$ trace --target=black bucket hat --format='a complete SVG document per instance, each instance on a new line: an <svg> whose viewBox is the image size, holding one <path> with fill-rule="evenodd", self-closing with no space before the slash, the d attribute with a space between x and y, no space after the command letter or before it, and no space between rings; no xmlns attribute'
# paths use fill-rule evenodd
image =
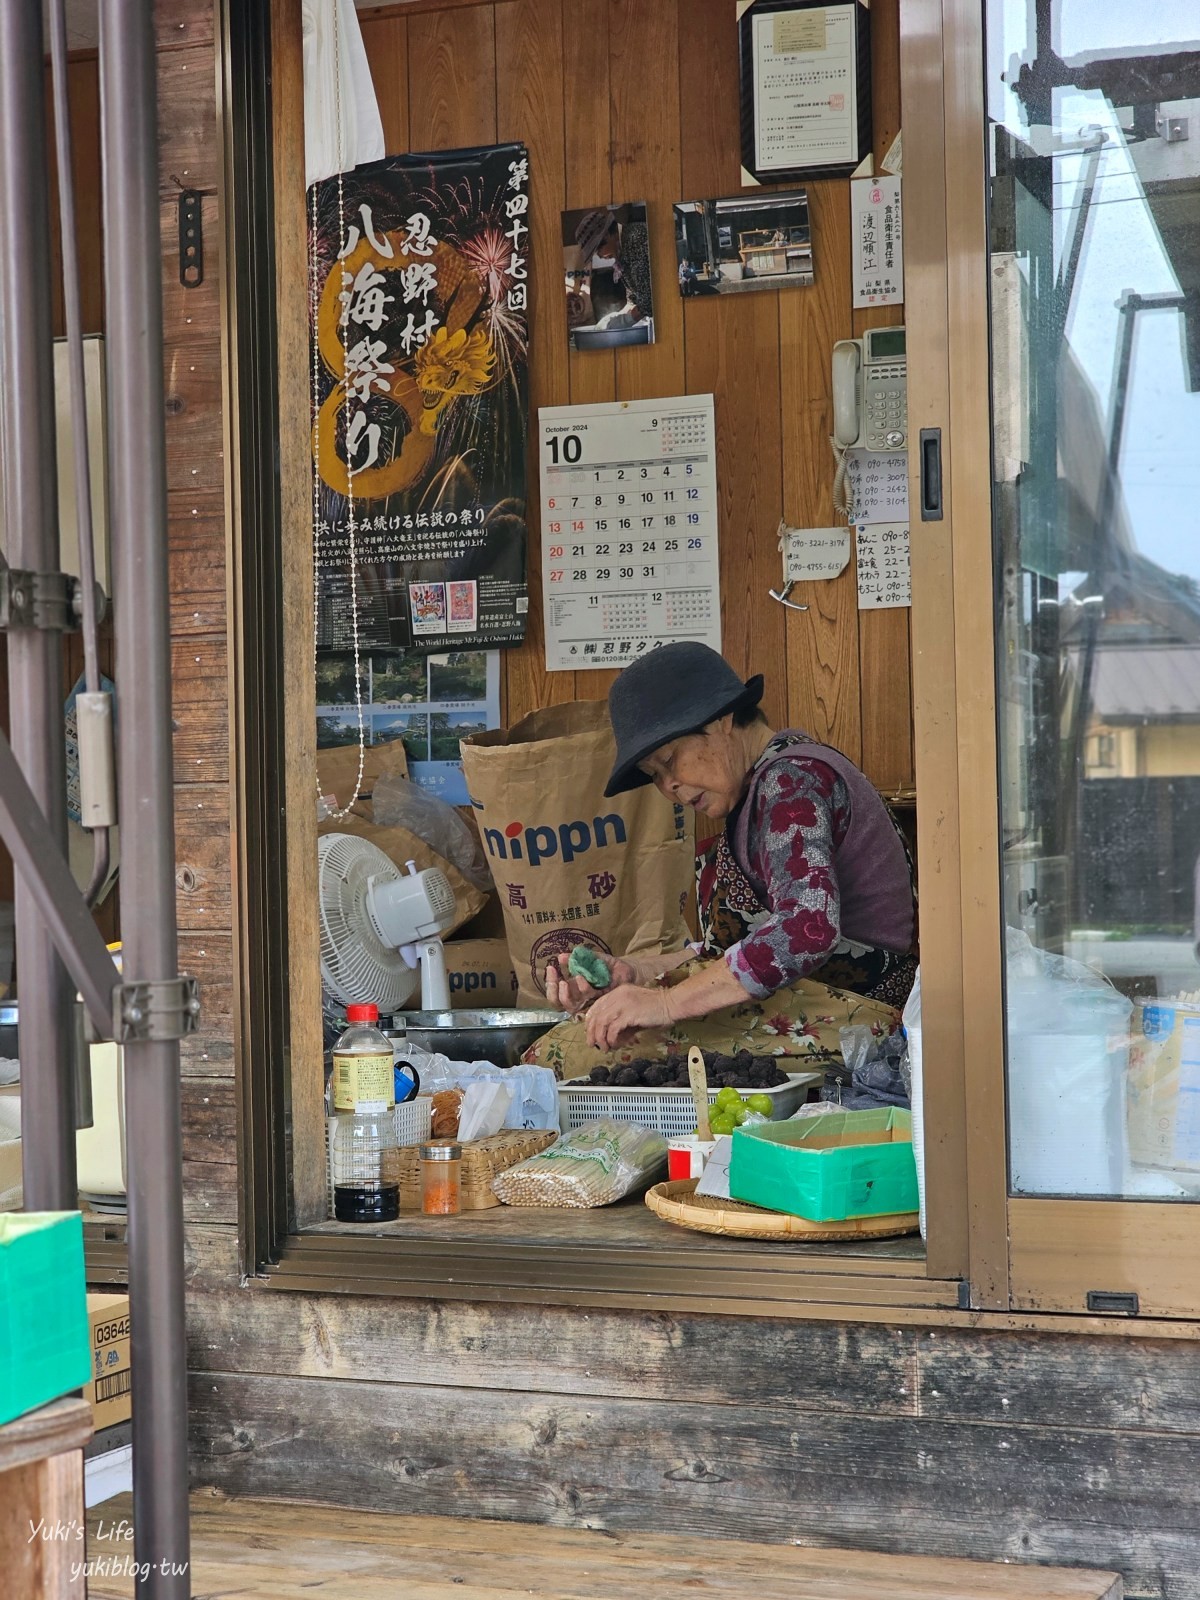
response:
<svg viewBox="0 0 1200 1600"><path fill-rule="evenodd" d="M645 785L652 780L640 770L637 764L666 743L693 733L727 713L759 704L764 690L763 675L755 675L744 683L720 654L700 642L682 641L657 648L626 668L613 683L608 696L609 715L617 747L616 760L604 794L608 797Z"/></svg>

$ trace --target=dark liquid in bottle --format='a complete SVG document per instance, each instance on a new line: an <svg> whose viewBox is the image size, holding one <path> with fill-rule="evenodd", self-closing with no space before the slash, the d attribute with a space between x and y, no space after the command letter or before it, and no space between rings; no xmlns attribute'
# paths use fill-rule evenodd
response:
<svg viewBox="0 0 1200 1600"><path fill-rule="evenodd" d="M399 1189L397 1184L373 1184L369 1185L337 1185L334 1191L334 1211L337 1220L359 1223L381 1222L397 1219L399 1212Z"/></svg>

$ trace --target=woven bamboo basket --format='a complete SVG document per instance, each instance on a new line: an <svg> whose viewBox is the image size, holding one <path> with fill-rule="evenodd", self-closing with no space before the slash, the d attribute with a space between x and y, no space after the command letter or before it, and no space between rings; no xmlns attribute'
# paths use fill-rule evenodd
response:
<svg viewBox="0 0 1200 1600"><path fill-rule="evenodd" d="M918 1213L876 1216L822 1223L763 1209L744 1202L695 1194L697 1178L658 1183L647 1192L644 1203L660 1218L675 1225L710 1234L766 1240L783 1239L817 1242L902 1236L917 1231Z"/></svg>
<svg viewBox="0 0 1200 1600"><path fill-rule="evenodd" d="M463 1145L460 1210L475 1211L499 1206L500 1202L492 1192L491 1181L496 1174L545 1149L558 1138L558 1133L548 1130L508 1130ZM387 1152L385 1159L385 1176L395 1175L399 1182L401 1211L416 1211L421 1209L420 1146L411 1146ZM425 1141L436 1144L448 1144L456 1141L441 1139Z"/></svg>

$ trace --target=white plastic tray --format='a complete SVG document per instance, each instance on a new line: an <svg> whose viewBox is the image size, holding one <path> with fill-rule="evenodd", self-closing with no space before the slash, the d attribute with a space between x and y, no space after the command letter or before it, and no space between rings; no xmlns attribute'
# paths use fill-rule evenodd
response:
<svg viewBox="0 0 1200 1600"><path fill-rule="evenodd" d="M573 1080L559 1084L560 1122L564 1133L596 1120L607 1118L634 1123L654 1130L667 1137L692 1133L696 1124L695 1111L690 1088L595 1085L585 1080ZM824 1082L823 1071L788 1072L788 1082L769 1089L741 1088L737 1091L744 1097L759 1093L767 1094L773 1101L775 1121L785 1119L804 1101L810 1086ZM711 1086L708 1093L710 1106L715 1100L720 1088Z"/></svg>

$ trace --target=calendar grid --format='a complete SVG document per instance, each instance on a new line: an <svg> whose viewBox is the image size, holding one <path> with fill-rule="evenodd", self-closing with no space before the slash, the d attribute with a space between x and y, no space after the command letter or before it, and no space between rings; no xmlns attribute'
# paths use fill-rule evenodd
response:
<svg viewBox="0 0 1200 1600"><path fill-rule="evenodd" d="M540 413L543 567L548 671L608 667L676 639L699 639L720 648L715 451L712 396L541 409Z"/></svg>

